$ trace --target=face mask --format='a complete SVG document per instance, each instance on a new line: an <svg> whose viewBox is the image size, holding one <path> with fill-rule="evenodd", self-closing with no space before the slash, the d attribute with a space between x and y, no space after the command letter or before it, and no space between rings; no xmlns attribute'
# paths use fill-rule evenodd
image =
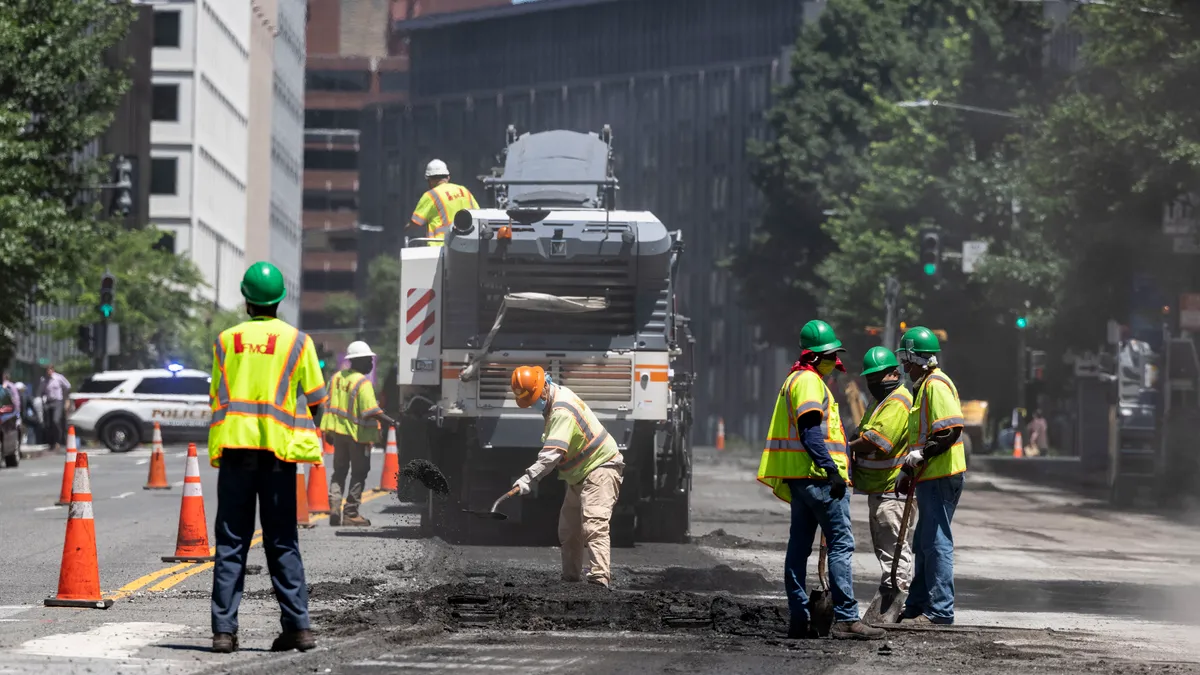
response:
<svg viewBox="0 0 1200 675"><path fill-rule="evenodd" d="M531 407L539 412L544 412L546 408L547 404L547 400L544 398L540 398L533 403Z"/></svg>
<svg viewBox="0 0 1200 675"><path fill-rule="evenodd" d="M873 398L877 401L882 401L901 384L901 379L887 381L868 381L867 386Z"/></svg>
<svg viewBox="0 0 1200 675"><path fill-rule="evenodd" d="M836 361L828 359L822 359L816 366L817 372L823 377L827 376L832 373L836 366Z"/></svg>

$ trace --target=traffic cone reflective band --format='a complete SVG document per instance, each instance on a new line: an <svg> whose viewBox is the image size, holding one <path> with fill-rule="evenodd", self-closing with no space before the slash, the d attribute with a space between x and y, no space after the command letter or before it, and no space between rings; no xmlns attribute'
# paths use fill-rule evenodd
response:
<svg viewBox="0 0 1200 675"><path fill-rule="evenodd" d="M400 469L395 427L389 427L387 441L379 491L398 492L398 477Z"/></svg>
<svg viewBox="0 0 1200 675"><path fill-rule="evenodd" d="M309 520L309 512L307 500L304 472L297 466L296 479L296 507L297 525L302 528L311 528L316 526Z"/></svg>
<svg viewBox="0 0 1200 675"><path fill-rule="evenodd" d="M147 482L143 489L171 489L166 477L165 460L162 443L161 430L157 421L154 425L153 440L153 447Z"/></svg>
<svg viewBox="0 0 1200 675"><path fill-rule="evenodd" d="M310 465L307 492L307 500L310 514L326 514L330 513L328 486L327 476L323 456L322 462Z"/></svg>
<svg viewBox="0 0 1200 675"><path fill-rule="evenodd" d="M49 607L62 607L106 609L112 606L113 600L101 598L92 498L86 453L76 453L72 487L72 492L61 564L57 597L45 599L44 604Z"/></svg>
<svg viewBox="0 0 1200 675"><path fill-rule="evenodd" d="M70 504L75 470L75 466L77 454L77 441L74 427L70 426L68 430L66 455L59 499L56 503L58 505L66 505Z"/></svg>
<svg viewBox="0 0 1200 675"><path fill-rule="evenodd" d="M188 449L177 536L177 543L174 555L161 557L164 562L199 562L216 560L211 553L207 533L207 526L196 445L191 443Z"/></svg>
<svg viewBox="0 0 1200 675"><path fill-rule="evenodd" d="M723 418L719 418L717 426L716 445L716 449L720 451L725 450L725 427Z"/></svg>
<svg viewBox="0 0 1200 675"><path fill-rule="evenodd" d="M1015 433L1014 439L1013 458L1024 458L1022 434L1018 429Z"/></svg>

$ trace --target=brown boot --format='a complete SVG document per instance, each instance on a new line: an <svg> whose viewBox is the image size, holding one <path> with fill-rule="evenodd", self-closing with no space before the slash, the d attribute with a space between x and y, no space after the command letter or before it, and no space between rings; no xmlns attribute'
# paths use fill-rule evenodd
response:
<svg viewBox="0 0 1200 675"><path fill-rule="evenodd" d="M280 634L273 642L271 647L271 651L276 652L296 650L303 652L315 648L316 644L315 639L311 631L306 629L297 631L286 631Z"/></svg>
<svg viewBox="0 0 1200 675"><path fill-rule="evenodd" d="M238 639L236 634L224 633L215 633L212 639L212 651L215 653L232 653L238 649Z"/></svg>
<svg viewBox="0 0 1200 675"><path fill-rule="evenodd" d="M371 526L371 522L366 518L356 514L353 516L343 516L343 525L348 526L367 527Z"/></svg>
<svg viewBox="0 0 1200 675"><path fill-rule="evenodd" d="M342 526L342 515L340 510L336 511L332 511L329 517L329 524L334 527Z"/></svg>
<svg viewBox="0 0 1200 675"><path fill-rule="evenodd" d="M877 640L882 639L886 636L886 632L882 629L869 626L859 621L852 622L838 622L834 624L831 630L831 636L836 639Z"/></svg>

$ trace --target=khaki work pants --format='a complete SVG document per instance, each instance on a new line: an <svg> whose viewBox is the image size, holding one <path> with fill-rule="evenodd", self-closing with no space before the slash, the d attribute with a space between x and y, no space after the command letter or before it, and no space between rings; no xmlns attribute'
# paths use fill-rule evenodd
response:
<svg viewBox="0 0 1200 675"><path fill-rule="evenodd" d="M881 566L882 572L880 589L892 589L891 569L904 511L905 500L885 498L880 495L873 494L868 497L870 531L875 554ZM910 514L909 522L897 572L897 583L902 591L907 591L912 577L914 560L912 546L916 509L915 504Z"/></svg>
<svg viewBox="0 0 1200 675"><path fill-rule="evenodd" d="M589 556L590 568L587 577L589 581L610 585L610 522L614 506L618 500L623 471L614 468L602 467L592 470L579 485L568 485L560 513L558 529L562 556L562 580L567 581L580 581L582 576L585 547Z"/></svg>

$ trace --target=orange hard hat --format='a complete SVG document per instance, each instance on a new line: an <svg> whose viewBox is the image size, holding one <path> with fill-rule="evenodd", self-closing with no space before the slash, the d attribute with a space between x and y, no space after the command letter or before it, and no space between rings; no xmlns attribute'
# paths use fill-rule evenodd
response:
<svg viewBox="0 0 1200 675"><path fill-rule="evenodd" d="M542 396L545 386L545 370L538 366L522 366L514 369L511 380L511 387L518 405L522 408L528 408Z"/></svg>

